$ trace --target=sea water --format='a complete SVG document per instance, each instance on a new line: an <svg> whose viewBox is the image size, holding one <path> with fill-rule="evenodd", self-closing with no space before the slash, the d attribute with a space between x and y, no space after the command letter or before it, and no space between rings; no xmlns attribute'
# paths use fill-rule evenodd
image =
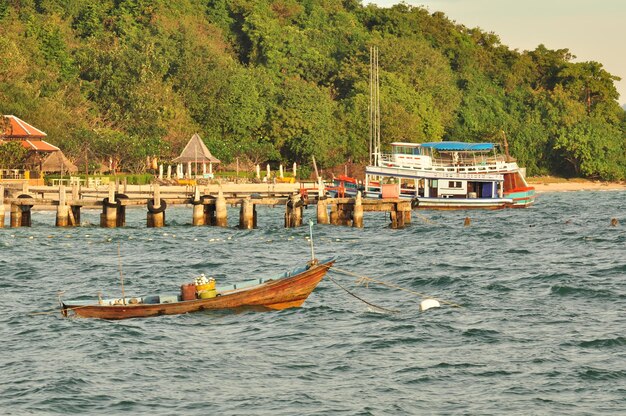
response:
<svg viewBox="0 0 626 416"><path fill-rule="evenodd" d="M337 256L337 268L400 286L409 292L376 284L356 285L357 277L331 273L332 278L362 299L393 312L366 305L325 278L301 308L272 312L212 312L119 321L62 318L58 308L58 291L64 298L121 296L121 275L127 296L175 291L201 273L217 278L218 284L277 275L309 259L308 227L283 229L283 208L258 207L258 229L237 230L238 211L229 208L229 228L191 227L191 207L171 207L166 211L166 228L147 229L144 209L128 210L126 228L100 229L98 211L83 211L81 228L54 228L55 212L33 212L33 227L0 229L0 414L221 414L323 415L476 414L622 414L626 409L626 192L541 193L534 208L519 210L435 212L415 210L411 225L401 230L391 229L385 213L365 213L363 229L322 225L313 227L316 257ZM419 313L419 304L425 295L457 304ZM316 215L314 206L304 212L305 223ZM466 215L471 218L471 227L463 226ZM610 226L611 217L620 220L617 227Z"/></svg>

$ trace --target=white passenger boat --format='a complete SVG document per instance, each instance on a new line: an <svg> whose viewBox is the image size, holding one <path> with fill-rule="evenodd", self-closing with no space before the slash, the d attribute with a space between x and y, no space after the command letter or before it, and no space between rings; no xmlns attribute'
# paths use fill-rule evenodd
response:
<svg viewBox="0 0 626 416"><path fill-rule="evenodd" d="M535 200L535 189L528 185L524 177L524 172L512 157L497 152L498 146L493 143L438 142L426 143L409 143L397 142L391 144L392 150L390 154L374 153L371 165L366 167L365 176L366 197L398 198L413 198L420 209L475 209L525 208L533 204Z"/></svg>

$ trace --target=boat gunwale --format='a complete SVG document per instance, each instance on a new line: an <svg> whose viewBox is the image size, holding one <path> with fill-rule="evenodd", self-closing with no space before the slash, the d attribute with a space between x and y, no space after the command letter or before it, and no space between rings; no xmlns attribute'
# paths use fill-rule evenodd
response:
<svg viewBox="0 0 626 416"><path fill-rule="evenodd" d="M337 259L332 257L294 275L269 279L257 285L239 289L235 289L217 297L204 299L196 299L166 303L144 304L146 303L113 305L104 305L96 303L85 304L77 300L60 301L63 315L68 317L68 312L72 312L79 317L91 317L107 319L120 319L140 317L147 317L161 315L171 315L188 313L206 310L231 309L242 307L265 307L264 303L253 303L242 302L236 306L214 307L211 304L237 302L237 297L243 296L244 300L252 291L261 294L265 291L280 290L282 286L292 286L299 281L304 281L309 278L317 279L317 275L321 274L308 291L309 286L305 287L306 295L302 298L295 296L289 300L305 300L315 288ZM290 271L298 270L297 268Z"/></svg>

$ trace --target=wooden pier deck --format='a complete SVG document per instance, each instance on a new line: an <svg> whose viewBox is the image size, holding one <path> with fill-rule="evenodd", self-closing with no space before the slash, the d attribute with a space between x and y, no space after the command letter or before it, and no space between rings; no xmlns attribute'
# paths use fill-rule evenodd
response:
<svg viewBox="0 0 626 416"><path fill-rule="evenodd" d="M359 227L363 227L363 212L389 212L391 227L400 229L411 221L411 201L402 199L364 199L359 195L354 198L330 198L315 192L302 192L297 187L274 189L259 191L260 187L227 191L202 189L205 187L164 187L156 185L132 188L111 184L106 190L75 187L40 187L6 190L0 184L0 228L5 226L5 204L10 206L10 227L32 226L31 218L33 209L56 209L57 213L55 225L60 227L79 226L81 209L101 209L100 226L110 228L126 226L125 213L127 207L145 207L147 211L147 227L162 227L166 225L165 214L168 206L180 205L192 207L192 224L196 226L207 225L227 227L227 206L240 207L239 228L246 229L257 228L257 206L285 206L285 228L302 226L302 208L312 205L317 207L317 223Z"/></svg>

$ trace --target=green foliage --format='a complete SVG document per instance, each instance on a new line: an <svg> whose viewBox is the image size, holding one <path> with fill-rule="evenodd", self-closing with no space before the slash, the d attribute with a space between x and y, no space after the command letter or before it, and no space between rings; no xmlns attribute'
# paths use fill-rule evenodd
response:
<svg viewBox="0 0 626 416"><path fill-rule="evenodd" d="M8 15L9 11L9 6L8 2L2 1L4 2L0 2L0 21L1 21Z"/></svg>
<svg viewBox="0 0 626 416"><path fill-rule="evenodd" d="M320 168L351 161L364 163L368 159L369 47L375 45L380 49L381 131L384 144L397 140L419 142L447 139L470 141L499 141L505 133L512 153L530 174L578 175L610 179L626 178L626 113L617 103L616 79L597 62L573 63L568 49L550 50L544 46L522 53L502 45L497 35L459 25L441 13L403 4L384 9L352 0L178 0L25 0L0 2L0 113L14 114L47 132L48 138L82 167L114 164L117 171L144 172L146 156L167 160L178 154L192 134L198 132L213 153L226 164L238 158L256 163L297 161L305 171L314 155Z"/></svg>
<svg viewBox="0 0 626 416"><path fill-rule="evenodd" d="M27 157L27 150L23 147L19 141L11 141L0 144L0 169L19 169L23 168L25 162Z"/></svg>
<svg viewBox="0 0 626 416"><path fill-rule="evenodd" d="M144 185L152 183L153 179L154 179L154 175L150 174L134 174L132 175L121 175L116 177L121 181L126 180L127 184L132 185Z"/></svg>

